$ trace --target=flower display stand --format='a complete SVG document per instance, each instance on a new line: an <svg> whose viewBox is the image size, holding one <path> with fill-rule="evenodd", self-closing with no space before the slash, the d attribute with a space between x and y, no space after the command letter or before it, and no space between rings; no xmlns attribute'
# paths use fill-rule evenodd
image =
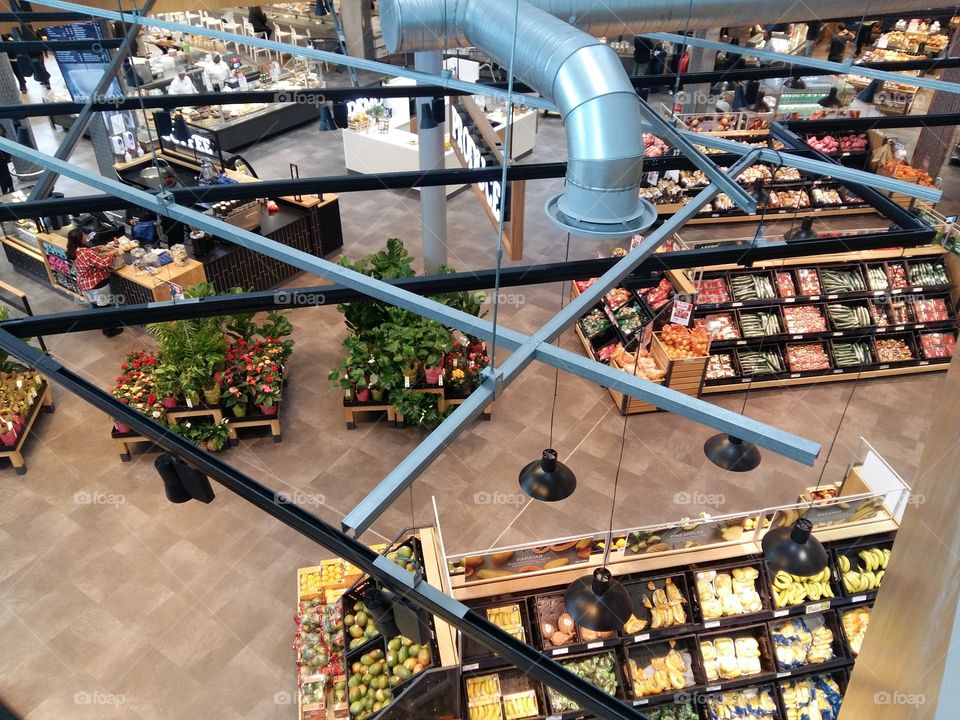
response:
<svg viewBox="0 0 960 720"><path fill-rule="evenodd" d="M54 408L51 391L48 383L44 380L37 395L37 399L31 406L15 445L8 448L0 448L0 457L5 457L9 459L17 474L21 475L26 473L27 469L22 453L22 449L29 435L35 421L41 410L45 412L53 412Z"/></svg>
<svg viewBox="0 0 960 720"><path fill-rule="evenodd" d="M347 429L352 430L356 428L356 414L364 412L385 412L387 417L389 427L395 427L397 422L395 410L386 397L381 401L357 402L344 398L343 405L343 411Z"/></svg>
<svg viewBox="0 0 960 720"><path fill-rule="evenodd" d="M222 408L217 405L198 405L191 408L184 406L167 410L165 416L168 424L175 424L184 418L201 417L210 417L214 423L219 423L223 421L224 415ZM234 429L230 426L230 433L229 437L231 444L235 444L237 437Z"/></svg>
<svg viewBox="0 0 960 720"><path fill-rule="evenodd" d="M446 406L457 406L463 403L470 395L459 395L454 397L446 396L444 401ZM492 417L493 402L490 402L484 409L480 416L480 419L486 421L490 421Z"/></svg>
<svg viewBox="0 0 960 720"><path fill-rule="evenodd" d="M230 432L230 442L233 446L238 442L236 433L236 429L240 428L261 427L268 427L271 433L273 442L278 443L282 441L282 436L280 420L280 415L282 403L277 406L277 412L272 415L266 415L259 412L249 413L242 417L238 417L231 415L227 415L227 421Z"/></svg>
<svg viewBox="0 0 960 720"><path fill-rule="evenodd" d="M134 432L121 433L115 427L111 429L111 437L114 441L119 455L122 462L129 462L131 458L130 447L140 443L145 443L154 444L152 439L141 436Z"/></svg>

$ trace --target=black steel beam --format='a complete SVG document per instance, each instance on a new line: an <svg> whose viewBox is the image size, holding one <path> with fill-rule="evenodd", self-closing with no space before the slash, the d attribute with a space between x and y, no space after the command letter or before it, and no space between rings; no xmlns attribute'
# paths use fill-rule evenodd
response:
<svg viewBox="0 0 960 720"><path fill-rule="evenodd" d="M0 12L0 22L22 23L20 24L78 21L88 21L92 19L92 16L84 14L66 11L35 11L33 12Z"/></svg>
<svg viewBox="0 0 960 720"><path fill-rule="evenodd" d="M321 285L211 297L197 300L102 308L50 314L5 321L0 327L14 336L24 338L94 330L110 327L270 310L326 306L370 300L359 291L340 285ZM857 235L839 238L824 238L799 244L789 244L781 241L752 246L732 245L656 254L641 264L634 273L639 278L656 271L733 264L746 264L783 258L877 249L894 246L913 247L930 243L934 232L917 221L922 227L871 235ZM611 268L617 259L606 258L502 268L500 288L526 286L597 277ZM414 293L425 296L468 290L486 290L494 287L496 273L493 268L474 271L384 281Z"/></svg>
<svg viewBox="0 0 960 720"><path fill-rule="evenodd" d="M57 52L63 50L83 50L100 48L107 49L116 49L120 47L123 39L109 38L101 39L85 39L54 41L12 41L0 40L0 52L6 52L11 54L24 53Z"/></svg>
<svg viewBox="0 0 960 720"><path fill-rule="evenodd" d="M179 457L228 489L292 529L352 564L416 606L440 618L532 677L575 701L582 707L608 720L645 720L645 716L622 701L609 695L524 642L515 638L477 613L424 582L414 584L406 581L408 573L380 565L376 552L295 504L277 500L282 494L260 483L185 439L158 425L59 363L0 329L0 348L108 415L130 425L139 434ZM163 492L159 476L156 481L156 492Z"/></svg>

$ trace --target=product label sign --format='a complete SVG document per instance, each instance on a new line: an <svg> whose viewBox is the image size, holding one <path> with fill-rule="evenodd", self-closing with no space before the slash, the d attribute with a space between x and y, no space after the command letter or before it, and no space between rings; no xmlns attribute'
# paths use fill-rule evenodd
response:
<svg viewBox="0 0 960 720"><path fill-rule="evenodd" d="M488 166L487 159L483 154L483 152L466 126L457 108L452 104L450 108L451 124L451 141L456 143L461 155L469 169L481 169ZM486 199L486 204L493 214L494 218L499 222L501 218L500 209L502 203L505 207L507 204L502 185L499 180L476 183ZM493 167L499 167L496 163Z"/></svg>
<svg viewBox="0 0 960 720"><path fill-rule="evenodd" d="M671 313L671 322L685 326L689 325L690 320L693 308L693 304L675 299Z"/></svg>
<svg viewBox="0 0 960 720"><path fill-rule="evenodd" d="M449 565L451 575L465 575L466 583L569 566L587 562L593 552L602 552L592 538L584 538L578 541L567 541L548 545L493 552L481 555L463 557ZM527 496L521 493L477 493L476 498L477 504L502 504L515 503L519 505L527 500Z"/></svg>
<svg viewBox="0 0 960 720"><path fill-rule="evenodd" d="M676 523L635 531L628 533L625 554L647 554L679 549L685 549L740 540L744 532L747 517L715 521L694 521L681 525ZM708 494L703 502L711 500Z"/></svg>

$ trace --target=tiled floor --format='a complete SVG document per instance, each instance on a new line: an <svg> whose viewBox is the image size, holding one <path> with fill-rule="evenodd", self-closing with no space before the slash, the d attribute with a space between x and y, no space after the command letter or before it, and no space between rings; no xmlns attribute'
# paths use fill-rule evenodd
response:
<svg viewBox="0 0 960 720"><path fill-rule="evenodd" d="M0 473L0 698L26 719L293 718L297 709L282 702L295 683L292 641L296 570L329 554L223 489L212 504L169 505L147 452L122 465L108 436L109 419L56 387L57 412L41 417L26 450L29 474ZM432 522L435 497L448 550L463 551L606 528L623 421L604 390L569 375L561 375L554 444L580 477L578 492L570 499L550 506L523 502L486 506L483 493L516 493L516 472L547 445L554 373L535 363L496 404L492 422L472 425L378 521L364 539L374 543L412 524ZM325 381L345 331L335 308L295 311L296 341L283 443L247 436L223 457L273 489L298 492L300 500L324 520L335 524L417 444L421 431L389 429L383 422L362 422L355 431L344 430L337 393ZM703 458L702 445L710 430L662 412L627 420L627 449L616 503L615 526L626 527L707 512L732 512L792 501L802 487L815 483L823 467L806 468L767 453L759 470L742 475L719 471ZM825 479L840 477L860 437L865 436L909 482L916 469L943 375L860 383L829 459ZM829 446L852 383L750 393L746 414ZM398 235L418 255L419 215L415 196L382 190L342 197L346 252L355 257ZM304 174L338 174L343 168L339 134L305 128L245 152L263 177L285 177L286 163L295 158ZM140 331L130 329L112 341L89 332L47 339L53 354L70 367L107 388L124 353L150 342ZM449 201L450 263L461 269L493 266L496 240L471 192ZM541 209L544 199L561 188L560 180L529 183L526 263L562 260L566 237L546 224ZM562 291L558 286L521 287L500 317L511 327L530 332L557 309ZM0 276L27 291L38 312L70 311L72 304L17 274L3 260ZM539 146L530 161L550 160L563 151L559 120L542 120ZM605 244L575 238L569 251L572 258L593 257ZM682 504L682 491L718 496L712 508ZM743 394L716 398L716 404L740 411ZM567 332L560 342L576 352L577 338ZM76 161L92 166L92 156L79 154ZM316 278L300 277L292 284L309 285Z"/></svg>

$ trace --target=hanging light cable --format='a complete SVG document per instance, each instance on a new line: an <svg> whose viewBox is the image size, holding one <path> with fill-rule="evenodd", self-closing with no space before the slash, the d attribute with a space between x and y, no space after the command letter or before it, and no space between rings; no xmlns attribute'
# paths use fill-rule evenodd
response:
<svg viewBox="0 0 960 720"><path fill-rule="evenodd" d="M519 485L526 494L534 499L549 502L559 501L568 497L574 492L577 482L573 471L566 465L558 460L558 453L553 447L555 411L558 395L559 369L555 367L555 382L550 419L549 444L542 454L541 458L526 465L519 473ZM570 234L568 231L566 243L565 262L569 259ZM565 282L561 282L560 309L563 310ZM559 335L555 341L559 348Z"/></svg>
<svg viewBox="0 0 960 720"><path fill-rule="evenodd" d="M602 565L589 576L582 577L573 582L566 591L564 603L566 612L570 614L576 624L595 632L605 632L620 631L633 613L632 601L629 593L619 581L615 580L607 567L612 541L612 532L619 479L624 451L628 414L624 414L622 436L611 505L611 509Z"/></svg>

